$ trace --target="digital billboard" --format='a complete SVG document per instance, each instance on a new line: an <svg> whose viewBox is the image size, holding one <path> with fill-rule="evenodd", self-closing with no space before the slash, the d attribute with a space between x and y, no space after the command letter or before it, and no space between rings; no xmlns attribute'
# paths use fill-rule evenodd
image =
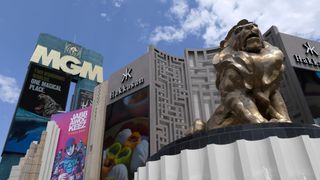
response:
<svg viewBox="0 0 320 180"><path fill-rule="evenodd" d="M31 142L39 140L42 132L45 130L47 122L51 116L53 114L60 111L64 111L66 107L66 103L70 84L70 78L65 73L50 69L31 63L27 75L20 97L17 107L7 139L4 150L6 152L25 153L29 147Z"/></svg>
<svg viewBox="0 0 320 180"><path fill-rule="evenodd" d="M314 71L303 69L298 68L294 68L296 74L299 80L300 85L304 96L307 103L312 116L315 123L320 124L320 103L319 105L320 99L320 71Z"/></svg>
<svg viewBox="0 0 320 180"><path fill-rule="evenodd" d="M91 91L86 90L82 89L80 89L78 96L78 100L77 102L76 109L79 109L87 107L92 105L93 99L93 92Z"/></svg>
<svg viewBox="0 0 320 180"><path fill-rule="evenodd" d="M55 121L60 129L60 132L53 167L53 170L51 180L72 179L76 180L80 180L84 179L84 170L86 153L91 114L92 106L67 113L60 114L56 114L52 116L51 120Z"/></svg>
<svg viewBox="0 0 320 180"><path fill-rule="evenodd" d="M100 179L103 180L122 180L133 179L133 176L138 167L145 165L146 161L149 156L149 88L146 87L111 104L107 107L106 122L103 147L102 163Z"/></svg>

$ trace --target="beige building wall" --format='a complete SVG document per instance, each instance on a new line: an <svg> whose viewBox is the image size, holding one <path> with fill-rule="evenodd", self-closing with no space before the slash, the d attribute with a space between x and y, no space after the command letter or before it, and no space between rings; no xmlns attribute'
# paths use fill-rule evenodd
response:
<svg viewBox="0 0 320 180"><path fill-rule="evenodd" d="M100 179L101 163L102 154L103 140L105 125L106 107L110 98L107 98L108 90L108 82L106 81L95 87L94 91L93 104L89 134L88 140L86 160L85 169L85 179L90 180L96 180Z"/></svg>
<svg viewBox="0 0 320 180"><path fill-rule="evenodd" d="M53 121L49 121L46 129L47 135L44 147L44 150L42 156L41 165L40 169L39 176L38 180L44 180L48 179L49 180L51 177L54 160L56 149L57 147L60 130L57 124Z"/></svg>

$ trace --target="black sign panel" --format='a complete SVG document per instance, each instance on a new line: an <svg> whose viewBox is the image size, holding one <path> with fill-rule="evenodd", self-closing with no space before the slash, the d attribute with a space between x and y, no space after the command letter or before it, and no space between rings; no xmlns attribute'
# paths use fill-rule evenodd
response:
<svg viewBox="0 0 320 180"><path fill-rule="evenodd" d="M85 108L92 105L93 99L93 92L91 91L86 90L82 89L80 89L78 97L78 101L77 104L76 109L80 109Z"/></svg>
<svg viewBox="0 0 320 180"><path fill-rule="evenodd" d="M65 74L65 73L50 69L31 63L27 75L20 97L19 101L6 142L4 152L8 152L25 153L29 147L31 142L39 140L42 132L46 127L47 122L52 114L65 110L70 83L70 77Z"/></svg>

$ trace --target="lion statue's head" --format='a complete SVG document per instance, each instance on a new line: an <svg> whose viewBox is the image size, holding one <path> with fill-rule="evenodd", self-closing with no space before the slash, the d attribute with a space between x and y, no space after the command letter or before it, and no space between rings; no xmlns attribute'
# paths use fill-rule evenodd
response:
<svg viewBox="0 0 320 180"><path fill-rule="evenodd" d="M235 50L238 51L244 51L256 53L260 52L261 49L264 48L264 43L261 32L260 31L257 24L256 24L245 19L239 21L236 25L231 28L226 37L222 42L221 40L220 46L222 49L227 47L229 46Z"/></svg>

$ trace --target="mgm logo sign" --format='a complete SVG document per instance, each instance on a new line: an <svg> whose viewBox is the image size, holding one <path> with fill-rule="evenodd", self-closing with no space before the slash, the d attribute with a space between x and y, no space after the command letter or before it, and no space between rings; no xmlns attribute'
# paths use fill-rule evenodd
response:
<svg viewBox="0 0 320 180"><path fill-rule="evenodd" d="M94 67L91 62L85 61L81 61L76 57L80 57L78 55L79 51L78 50L71 47L68 47L68 51L70 51L70 55L66 55L62 56L60 52L52 49L48 52L48 48L40 45L37 45L35 50L32 56L30 61L32 62L41 64L45 66L52 67L53 69L60 70L72 75L79 75L79 77L86 78L90 80L99 82L100 84L103 80L103 69L102 67L98 65L94 65Z"/></svg>

